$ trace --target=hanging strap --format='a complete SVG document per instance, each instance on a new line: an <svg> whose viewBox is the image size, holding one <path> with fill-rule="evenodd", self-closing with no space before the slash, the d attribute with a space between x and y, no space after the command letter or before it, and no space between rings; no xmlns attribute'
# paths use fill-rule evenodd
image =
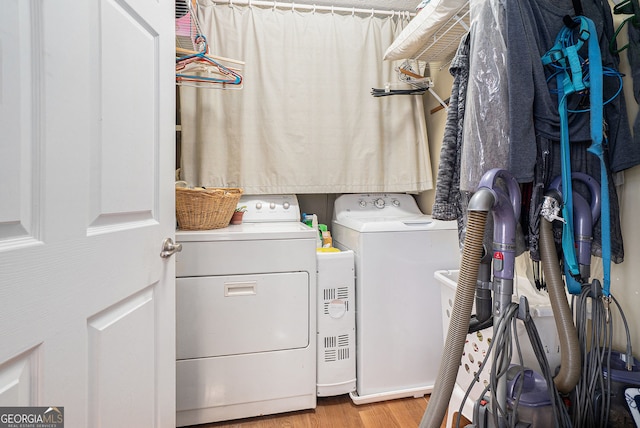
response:
<svg viewBox="0 0 640 428"><path fill-rule="evenodd" d="M572 3L574 10L576 16L580 16L584 15L582 5L580 0L572 0Z"/></svg>
<svg viewBox="0 0 640 428"><path fill-rule="evenodd" d="M544 65L553 65L560 68L564 72L559 72L556 77L558 96L558 109L560 120L561 171L563 203L562 209L563 225L562 241L564 273L568 290L572 294L579 294L581 290L581 284L576 280L580 275L575 248L573 221L573 197L571 173L569 128L568 119L567 97L575 92L585 90L586 88L582 72L582 62L579 56L578 52L589 38L588 24L584 21L580 20L570 27L565 25L557 36L555 46L541 58ZM577 40L575 40L573 27L577 32Z"/></svg>
<svg viewBox="0 0 640 428"><path fill-rule="evenodd" d="M555 46L542 57L543 64L558 67L561 71L556 76L558 95L558 107L560 119L561 167L563 206L562 212L564 219L562 241L565 274L568 291L573 294L580 294L581 284L577 279L580 275L575 249L573 222L573 207L568 116L567 97L573 93L589 89L590 103L590 127L592 143L588 151L599 157L601 169L601 228L603 269L604 273L603 284L603 294L608 297L610 286L610 262L611 258L610 235L610 220L608 182L603 146L603 106L602 83L603 74L601 56L595 25L588 17L580 16L573 19L574 25L564 27L557 36ZM589 61L588 79L583 75L582 66L583 62L578 53L586 41L588 43Z"/></svg>
<svg viewBox="0 0 640 428"><path fill-rule="evenodd" d="M572 0L572 3L574 11L574 16L580 16L584 15L582 5L580 0ZM573 19L570 15L565 15L563 18L563 22L565 26L571 29L575 28L578 24Z"/></svg>
<svg viewBox="0 0 640 428"><path fill-rule="evenodd" d="M601 181L601 236L603 267L603 295L609 298L610 292L611 239L610 234L610 211L609 190L607 170L604 155L603 138L604 134L603 123L603 75L601 55L595 25L591 20L584 18L588 21L589 30L592 35L589 39L589 53L590 95L591 133L592 143L588 151L598 157L600 161Z"/></svg>

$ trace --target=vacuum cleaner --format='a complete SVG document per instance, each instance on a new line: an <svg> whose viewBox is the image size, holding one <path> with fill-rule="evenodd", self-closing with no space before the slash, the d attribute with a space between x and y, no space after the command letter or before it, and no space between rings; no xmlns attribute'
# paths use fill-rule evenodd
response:
<svg viewBox="0 0 640 428"><path fill-rule="evenodd" d="M482 259L486 260L487 249L483 245L484 230L489 211L493 213L494 229L491 263L493 276L492 286L493 304L489 299L494 326L494 337L488 354L493 354L492 365L492 382L486 389L488 394L476 404L474 422L477 427L496 427L517 426L517 412L512 411L534 396L528 392L539 390L541 385L547 385L542 396L553 397L549 400L550 416L553 420L569 421L562 399L553 383L553 375L549 371L541 342L529 313L526 297L518 304L512 303L516 243L515 238L521 203L519 186L511 174L504 169L493 169L484 174L468 206L467 232L463 248L459 279L443 354L448 356L442 361L431 398L420 424L421 428L435 428L441 425L451 396L470 323L470 318ZM570 391L578 380L580 360L571 354L578 349L575 328L571 330L573 323L566 296L563 301L557 298L552 306L556 320L560 319L568 333L560 337L563 361L560 373L556 376L561 389ZM519 318L524 322L534 350L541 358L542 375L535 375L525 367L512 365L511 340L509 326L514 318ZM554 277L554 272L550 271L545 273L553 290L558 282ZM555 264L552 260L549 265L556 266L561 287L562 280L558 270L559 263L554 248ZM543 424L548 427L546 419Z"/></svg>
<svg viewBox="0 0 640 428"><path fill-rule="evenodd" d="M526 298L522 296L519 303L512 303L515 256L515 234L520 205L519 186L507 170L495 169L485 173L469 204L467 233L461 263L459 279L444 352L448 357L442 360L437 380L425 413L420 424L421 428L440 427L454 386L467 333L474 330L474 325L486 327L487 312L491 314L495 336L480 370L491 363L491 381L474 407L473 423L468 428L499 428L509 426L539 428L554 426L606 427L612 409L619 414L622 396L627 397L631 410L639 389L633 384L635 373L640 377L640 368L631 354L630 343L626 354L612 353L610 348L598 346L604 341L598 332L589 337L583 337L588 328L577 317L578 329L574 323L574 311L580 315L578 306L590 299L595 309L602 306L602 292L597 279L590 282L591 232L600 212L600 185L591 177L582 173L572 173L572 180L584 184L589 192L589 202L577 192L573 192L573 221L583 295L578 298L573 309L569 306L551 223L559 220L563 197L560 177L553 180L547 191L542 209L541 236L541 256L547 288L557 329L562 363L556 373L551 373L540 338L530 315ZM524 323L530 342L539 361L541 374L524 366L520 355L519 364L512 363L517 359L512 347L511 338L513 330L510 326L516 319ZM489 211L493 212L494 228L492 252L483 247L483 236ZM486 280L488 265L492 266L493 281ZM476 302L476 320L470 315L475 296ZM620 360L625 361L627 372L620 373ZM610 315L606 314L605 326L611 330ZM571 401L573 411L571 416L565 401ZM626 412L623 416L630 420L634 412ZM628 336L628 326L620 309ZM606 356L602 350L609 348Z"/></svg>

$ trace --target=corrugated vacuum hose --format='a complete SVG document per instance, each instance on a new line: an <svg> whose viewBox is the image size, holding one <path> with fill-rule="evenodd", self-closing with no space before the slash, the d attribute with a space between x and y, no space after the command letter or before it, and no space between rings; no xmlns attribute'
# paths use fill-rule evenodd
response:
<svg viewBox="0 0 640 428"><path fill-rule="evenodd" d="M459 277L448 332L443 351L443 356L436 381L425 412L420 424L420 428L439 428L445 416L457 376L467 334L476 288L479 266L483 253L483 240L488 211L468 211L467 232L462 253Z"/></svg>
<svg viewBox="0 0 640 428"><path fill-rule="evenodd" d="M547 287L560 343L561 361L560 370L554 378L555 387L562 393L568 393L577 385L581 375L581 354L576 327L573 322L573 315L569 306L559 266L559 261L556 250L551 222L542 217L540 227L540 250L544 275L547 282Z"/></svg>

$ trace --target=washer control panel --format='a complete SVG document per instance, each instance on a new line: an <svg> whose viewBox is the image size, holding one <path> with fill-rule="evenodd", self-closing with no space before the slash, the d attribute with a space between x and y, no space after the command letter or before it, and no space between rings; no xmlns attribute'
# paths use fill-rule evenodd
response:
<svg viewBox="0 0 640 428"><path fill-rule="evenodd" d="M408 195L359 195L362 197L359 199L358 206L362 209L367 209L373 207L377 209L383 209L391 207L395 208L399 208L403 204L398 196L410 196ZM411 205L413 202L413 197L408 205Z"/></svg>
<svg viewBox="0 0 640 428"><path fill-rule="evenodd" d="M336 200L336 204L334 212L343 215L354 217L377 217L381 216L388 217L402 217L422 214L413 196L406 194L384 194L355 194L343 195Z"/></svg>

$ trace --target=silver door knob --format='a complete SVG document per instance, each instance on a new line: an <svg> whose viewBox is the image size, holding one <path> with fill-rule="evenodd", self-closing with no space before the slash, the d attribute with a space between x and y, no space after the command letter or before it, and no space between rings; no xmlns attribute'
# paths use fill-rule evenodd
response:
<svg viewBox="0 0 640 428"><path fill-rule="evenodd" d="M182 251L182 244L178 243L174 243L171 238L164 238L162 245L162 250L160 254L161 258L167 258L176 253Z"/></svg>

